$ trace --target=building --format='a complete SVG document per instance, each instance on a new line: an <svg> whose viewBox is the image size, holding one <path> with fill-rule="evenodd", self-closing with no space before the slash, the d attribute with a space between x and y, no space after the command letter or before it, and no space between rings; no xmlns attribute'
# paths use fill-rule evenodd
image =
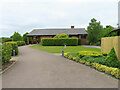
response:
<svg viewBox="0 0 120 90"><path fill-rule="evenodd" d="M68 37L76 37L80 39L81 40L81 44L84 45L88 39L88 36L86 31L85 28L74 28L74 26L71 26L71 28L59 29L60 28L54 29L56 28L52 29L35 29L28 34L27 37L28 45L29 43L29 37L32 37L32 45L33 43L33 37L36 37L36 44L37 42L41 43L41 39L44 38L53 38L55 35L65 33L68 35L70 36Z"/></svg>

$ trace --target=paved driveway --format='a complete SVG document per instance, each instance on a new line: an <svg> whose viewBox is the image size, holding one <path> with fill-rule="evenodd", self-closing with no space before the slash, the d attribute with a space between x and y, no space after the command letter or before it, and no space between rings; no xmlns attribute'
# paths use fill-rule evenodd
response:
<svg viewBox="0 0 120 90"><path fill-rule="evenodd" d="M19 50L20 52L18 61L13 67L3 74L2 80L3 84L3 88L117 88L118 86L118 81L113 78L103 74L78 63L71 61L60 56L53 55L53 54L38 50L30 48L27 46L22 46L24 47L19 47Z"/></svg>

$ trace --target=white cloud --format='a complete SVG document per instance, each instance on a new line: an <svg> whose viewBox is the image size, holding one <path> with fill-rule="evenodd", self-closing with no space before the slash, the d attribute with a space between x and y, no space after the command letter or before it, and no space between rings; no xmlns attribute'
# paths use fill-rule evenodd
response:
<svg viewBox="0 0 120 90"><path fill-rule="evenodd" d="M3 36L8 36L12 35L14 31L17 31L21 33L22 34L26 32L26 31L30 31L34 28L46 28L53 27L51 28L58 27L62 27L62 28L66 27L70 27L71 25L75 25L75 27L84 27L86 28L90 21L93 17L97 19L99 21L101 21L104 26L109 24L114 26L116 27L118 14L117 5L119 0L2 0L0 4L0 6L2 5L0 12L2 16L2 19L0 19L1 23L0 31L1 29L3 33Z"/></svg>

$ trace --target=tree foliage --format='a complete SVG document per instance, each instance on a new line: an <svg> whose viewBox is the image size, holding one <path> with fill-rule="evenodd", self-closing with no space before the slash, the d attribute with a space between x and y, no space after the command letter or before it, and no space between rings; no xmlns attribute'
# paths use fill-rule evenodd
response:
<svg viewBox="0 0 120 90"><path fill-rule="evenodd" d="M93 44L99 41L101 36L101 34L100 34L103 28L103 27L100 22L96 22L98 21L94 18L90 20L92 21L90 22L88 27L87 28L88 36L88 40Z"/></svg>
<svg viewBox="0 0 120 90"><path fill-rule="evenodd" d="M114 30L116 29L110 25L108 26L107 26L104 28L103 29L101 33L102 38L103 37L107 37L116 36L118 34L116 32L111 34L109 33Z"/></svg>
<svg viewBox="0 0 120 90"><path fill-rule="evenodd" d="M28 32L27 31L24 35L23 33L23 42L24 40L27 45L27 36Z"/></svg>
<svg viewBox="0 0 120 90"><path fill-rule="evenodd" d="M63 34L59 34L54 37L55 38L69 38L69 36L65 33L61 33Z"/></svg>
<svg viewBox="0 0 120 90"><path fill-rule="evenodd" d="M13 41L22 41L22 36L17 32L15 32L12 37L13 39Z"/></svg>

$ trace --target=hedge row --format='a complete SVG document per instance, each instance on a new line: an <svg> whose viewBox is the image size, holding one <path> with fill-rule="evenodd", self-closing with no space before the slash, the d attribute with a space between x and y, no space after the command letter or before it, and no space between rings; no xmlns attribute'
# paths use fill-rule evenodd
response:
<svg viewBox="0 0 120 90"><path fill-rule="evenodd" d="M78 45L78 38L63 38L65 39L61 38L63 39L51 38L43 38L41 42L43 46L61 46L65 45L70 46L74 46Z"/></svg>
<svg viewBox="0 0 120 90"><path fill-rule="evenodd" d="M66 52L64 55L64 57L71 59L69 60L73 60L80 63L84 64L88 66L92 66L92 68L94 68L99 71L104 72L113 76L119 79L120 79L120 69L118 68L109 67L98 63L92 63L88 61L80 59L78 61L77 57L73 57L72 55L68 55Z"/></svg>
<svg viewBox="0 0 120 90"><path fill-rule="evenodd" d="M6 42L3 44L10 44L12 47L12 54L11 54L13 57L13 50L15 50L15 55L18 55L18 47L17 42Z"/></svg>
<svg viewBox="0 0 120 90"><path fill-rule="evenodd" d="M17 41L17 45L20 46L21 46L25 45L25 41Z"/></svg>
<svg viewBox="0 0 120 90"><path fill-rule="evenodd" d="M2 46L2 64L5 64L3 63L9 62L10 58L11 60L12 49L12 45L7 43L4 43Z"/></svg>

